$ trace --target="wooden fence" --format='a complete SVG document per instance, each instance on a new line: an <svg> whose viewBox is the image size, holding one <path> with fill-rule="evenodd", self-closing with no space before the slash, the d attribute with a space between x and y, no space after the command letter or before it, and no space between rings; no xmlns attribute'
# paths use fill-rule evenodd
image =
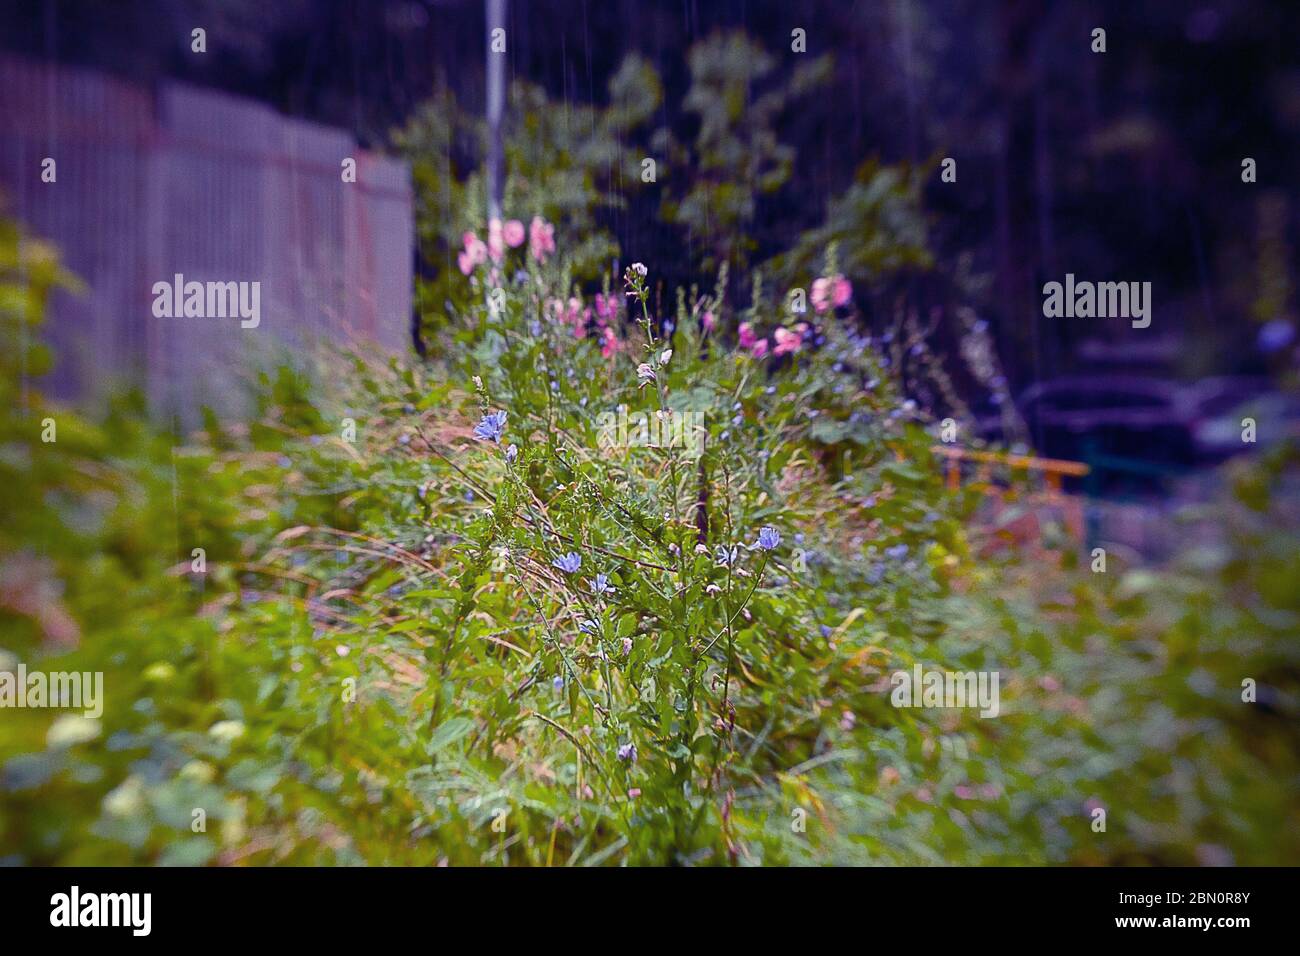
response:
<svg viewBox="0 0 1300 956"><path fill-rule="evenodd" d="M47 335L56 350L58 368L41 387L60 397L92 402L123 381L144 387L154 408L192 423L203 403L229 414L243 409L242 384L254 370L320 341L397 351L410 345L413 213L409 171L404 163L361 150L346 132L279 115L263 104L169 82L147 89L95 73L0 55L0 210L59 247L66 266L88 286L84 296L57 295L47 318ZM257 328L241 328L237 318L158 318L152 313L154 282L171 282L177 273L190 282L260 282L261 322ZM342 162L356 160L356 182L343 181ZM55 182L42 181L44 159L54 159Z"/></svg>
<svg viewBox="0 0 1300 956"><path fill-rule="evenodd" d="M968 473L968 483L979 489L985 496L985 507L981 522L995 531L993 538L1000 541L1034 545L1039 542L1045 521L1057 522L1076 542L1085 543L1086 529L1083 498L1063 493L1063 478L1081 478L1089 473L1089 465L1076 462L970 449L954 445L932 445L932 452L946 460L946 482L949 489L956 491L963 483L963 465ZM1009 522L1005 519L1009 502L1005 491L995 480L1020 472L1041 477L1045 487L1040 491L1031 492L1022 500L1023 511L1011 512L1015 517Z"/></svg>

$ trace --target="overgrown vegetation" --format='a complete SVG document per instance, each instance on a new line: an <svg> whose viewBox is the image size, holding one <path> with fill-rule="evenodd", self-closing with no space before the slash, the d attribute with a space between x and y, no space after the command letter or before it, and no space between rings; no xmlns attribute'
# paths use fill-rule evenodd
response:
<svg viewBox="0 0 1300 956"><path fill-rule="evenodd" d="M609 80L604 104L583 104L551 99L541 87L520 80L510 84L503 136L506 166L503 206L507 216L526 223L535 215L554 223L574 279L598 285L623 253L615 236L636 202L655 209L652 245L672 244L678 253L656 273L656 295L727 267L723 280L729 297L749 305L751 263L756 276L806 290L819 274L829 244L841 243L841 269L859 290L863 304L872 296L885 326L899 285L912 273L935 269L920 203L922 169L865 160L846 189L825 204L808 202L791 181L798 151L781 137L782 123L825 88L833 68L830 55L812 57L788 73L777 68L779 60L743 32L717 33L695 43L686 54L691 84L672 112L665 108L662 80L651 62L630 54ZM468 307L464 269L457 264L466 230L484 233L487 133L483 119L465 109L448 86L441 85L412 119L393 133L394 146L412 165L425 278L417 284L417 303L433 348L452 313ZM667 117L678 112L689 118L688 130L673 131Z"/></svg>
<svg viewBox="0 0 1300 956"><path fill-rule="evenodd" d="M1168 569L1092 572L1067 553L1037 552L1029 565L987 549L968 518L980 488L951 492L942 483L921 409L902 396L888 345L858 335L835 263L819 260L822 295L797 326L762 294L738 313L719 289L660 302L652 262L613 288L583 291L566 245L534 255L532 241L479 252L444 326L440 367L352 360L327 372L333 391L287 371L263 386L258 420L181 438L158 431L127 404L94 423L44 401L32 377L41 367L34 326L57 269L49 253L7 229L0 244L0 306L7 349L0 418L0 642L8 668L104 672L105 708L97 720L66 711L5 709L0 718L0 858L21 863L747 864L762 863L1294 863L1297 859L1297 567L1293 448L1236 468L1214 523L1221 534ZM1001 713L893 707L890 674L919 664L928 669L1000 674ZM682 447L648 448L649 426L667 417L690 424ZM601 416L626 405L633 429L625 446ZM1242 679L1257 682L1257 702L1242 702ZM57 441L41 441L45 418L57 423Z"/></svg>

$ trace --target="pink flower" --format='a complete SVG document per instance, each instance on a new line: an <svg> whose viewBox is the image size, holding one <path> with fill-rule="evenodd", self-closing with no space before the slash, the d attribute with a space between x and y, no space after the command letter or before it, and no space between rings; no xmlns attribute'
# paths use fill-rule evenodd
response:
<svg viewBox="0 0 1300 956"><path fill-rule="evenodd" d="M751 352L754 358L762 358L767 354L769 345L767 339L763 339L755 341L751 346Z"/></svg>
<svg viewBox="0 0 1300 956"><path fill-rule="evenodd" d="M702 321L703 329L707 332L711 332L715 327L716 321L712 311L705 311L702 316Z"/></svg>
<svg viewBox="0 0 1300 956"><path fill-rule="evenodd" d="M751 323L745 322L740 324L739 329L739 344L741 348L752 348L757 340L754 334Z"/></svg>
<svg viewBox="0 0 1300 956"><path fill-rule="evenodd" d="M504 252L503 228L500 219L492 219L489 224L487 247L488 252L494 262L501 262Z"/></svg>
<svg viewBox="0 0 1300 956"><path fill-rule="evenodd" d="M813 281L811 294L812 302L816 311L821 312L825 311L829 306L830 284L830 280L826 278L819 278Z"/></svg>
<svg viewBox="0 0 1300 956"><path fill-rule="evenodd" d="M530 223L529 232L530 252L539 263L544 262L548 255L555 251L554 232L554 226L546 222L539 216L535 216Z"/></svg>
<svg viewBox="0 0 1300 956"><path fill-rule="evenodd" d="M547 300L547 309L552 315L556 322L572 326L575 336L581 338L585 332L585 325L582 319L581 301L571 297L567 302L562 299L555 298Z"/></svg>
<svg viewBox="0 0 1300 956"><path fill-rule="evenodd" d="M812 288L812 301L816 311L822 312L831 307L841 307L849 302L852 292L851 283L843 275L837 274L830 277L817 278L814 282Z"/></svg>
<svg viewBox="0 0 1300 956"><path fill-rule="evenodd" d="M777 328L774 333L776 344L772 354L778 356L799 351L802 344L800 335L796 332L791 331L784 328Z"/></svg>
<svg viewBox="0 0 1300 956"><path fill-rule="evenodd" d="M507 245L512 248L517 248L525 241L525 229L521 221L513 219L505 222L503 229L503 237Z"/></svg>
<svg viewBox="0 0 1300 956"><path fill-rule="evenodd" d="M474 267L485 262L487 258L487 247L476 235L473 231L466 231L463 236L464 251L458 257L458 264L463 274L469 275Z"/></svg>
<svg viewBox="0 0 1300 956"><path fill-rule="evenodd" d="M610 327L606 327L602 330L603 342L601 350L603 357L609 358L618 351L619 343L614 331Z"/></svg>
<svg viewBox="0 0 1300 956"><path fill-rule="evenodd" d="M833 305L836 307L841 307L845 305L850 301L852 293L851 283L843 275L837 275L834 279L832 298Z"/></svg>
<svg viewBox="0 0 1300 956"><path fill-rule="evenodd" d="M571 297L568 301L568 309L566 317L566 321L571 324L580 325L584 324L583 310L581 301L575 297Z"/></svg>
<svg viewBox="0 0 1300 956"><path fill-rule="evenodd" d="M607 319L611 319L615 316L618 305L618 301L617 297L612 295L606 296L601 293L596 293L595 298L595 311L598 323L604 325Z"/></svg>

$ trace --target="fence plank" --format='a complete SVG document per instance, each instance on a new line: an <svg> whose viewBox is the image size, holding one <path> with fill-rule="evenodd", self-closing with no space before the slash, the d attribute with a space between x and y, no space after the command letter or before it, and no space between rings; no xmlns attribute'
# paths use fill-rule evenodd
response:
<svg viewBox="0 0 1300 956"><path fill-rule="evenodd" d="M153 92L97 73L0 55L0 187L5 211L60 248L65 264L88 285L84 297L55 296L45 333L57 351L58 368L40 387L62 398L91 404L124 380L145 389L155 410L193 424L203 403L229 415L245 411L240 383L284 354L296 354L318 342L403 350L410 344L413 214L409 169L400 161L363 151L347 132L280 115L260 103L166 81ZM241 330L238 318L154 318L152 286L181 272L187 281L260 282L261 325ZM41 183L41 160L48 155L57 161L57 183ZM345 157L357 159L357 183L343 183L340 164Z"/></svg>

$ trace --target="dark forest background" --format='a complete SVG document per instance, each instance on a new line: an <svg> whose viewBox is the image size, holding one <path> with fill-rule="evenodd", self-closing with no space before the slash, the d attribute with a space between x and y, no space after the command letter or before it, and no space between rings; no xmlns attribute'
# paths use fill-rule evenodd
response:
<svg viewBox="0 0 1300 956"><path fill-rule="evenodd" d="M742 30L776 59L775 77L786 73L792 29L807 31L808 59L830 53L833 66L825 87L790 102L774 120L781 142L794 148L791 174L781 188L761 196L752 229L755 262L776 254L819 222L867 161L908 165L924 172L923 198L935 268L897 271L862 304L887 312L902 294L913 307L971 305L992 324L1013 388L1090 366L1078 347L1098 326L1042 319L1042 283L1064 277L1153 282L1156 320L1140 337L1114 325L1119 362L1178 378L1261 371L1265 360L1252 345L1257 324L1292 312L1297 134L1300 130L1300 5L1262 0L1136 3L948 0L877 2L733 0L648 3L641 0L529 0L508 5L507 77L539 84L554 102L604 104L609 82L628 53L639 53L657 69L664 88L653 121L684 143L696 134L699 116L681 107L691 83L687 53L694 42L723 31ZM290 114L349 129L370 145L385 147L434 89L449 89L464 110L483 112L486 56L483 5L475 0L277 0L151 0L135 3L27 0L0 9L0 40L6 48L147 82L164 75L262 100ZM666 226L657 190L628 190L622 208L605 210L600 219L628 257L655 262L667 281L709 281L695 229ZM212 39L207 57L189 55L189 29L203 24ZM936 163L946 155L958 159L958 183L941 184ZM1240 163L1247 155L1258 162L1258 183L1242 183ZM1107 52L1092 53L1089 33L1099 25L1107 31Z"/></svg>

